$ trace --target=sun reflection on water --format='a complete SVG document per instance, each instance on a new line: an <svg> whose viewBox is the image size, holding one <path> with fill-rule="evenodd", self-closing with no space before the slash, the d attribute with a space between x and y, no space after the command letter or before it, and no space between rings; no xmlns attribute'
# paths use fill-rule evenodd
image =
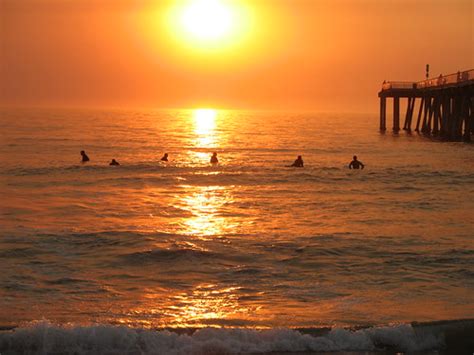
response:
<svg viewBox="0 0 474 355"><path fill-rule="evenodd" d="M194 127L194 131L197 136L195 142L195 146L201 148L212 148L216 146L217 142L217 137L215 133L217 113L217 111L213 109L197 109L193 111Z"/></svg>
<svg viewBox="0 0 474 355"><path fill-rule="evenodd" d="M217 113L217 111L213 109L197 109L193 111L193 116L195 123L195 128L194 130L196 134L202 135L206 135L211 133L215 128Z"/></svg>
<svg viewBox="0 0 474 355"><path fill-rule="evenodd" d="M209 152L210 149L216 149L220 143L220 138L216 131L218 117L219 115L217 110L206 108L192 110L192 118L195 137L192 143L195 149L192 153L197 161L204 162L209 162L210 157Z"/></svg>
<svg viewBox="0 0 474 355"><path fill-rule="evenodd" d="M129 309L119 318L114 319L115 323L131 326L143 326L148 328L164 326L169 327L208 327L239 326L255 319L262 309L261 305L251 305L239 300L247 295L241 287L220 285L211 283L200 283L186 291L180 291L161 288L149 289L144 289L139 298L134 300L135 305Z"/></svg>
<svg viewBox="0 0 474 355"><path fill-rule="evenodd" d="M200 284L190 293L183 293L175 295L174 305L169 307L169 316L172 316L174 321L181 326L204 326L212 324L216 321L238 317L239 313L244 319L251 309L239 304L238 295L239 287L232 287L220 288L216 285L212 284Z"/></svg>
<svg viewBox="0 0 474 355"><path fill-rule="evenodd" d="M177 196L178 203L175 207L185 210L191 213L192 217L183 219L180 224L182 234L193 235L205 239L210 236L226 234L233 231L238 226L223 216L225 207L232 203L233 199L231 191L234 186L190 186L182 185L183 188L191 189L188 194Z"/></svg>

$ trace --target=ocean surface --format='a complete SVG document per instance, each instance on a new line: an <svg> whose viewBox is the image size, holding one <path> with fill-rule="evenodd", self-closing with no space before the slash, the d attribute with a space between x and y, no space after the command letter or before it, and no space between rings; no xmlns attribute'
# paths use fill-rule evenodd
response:
<svg viewBox="0 0 474 355"><path fill-rule="evenodd" d="M411 323L474 319L474 144L439 142L413 134L378 133L378 115L207 110L131 110L1 109L0 114L0 187L1 191L0 238L0 330L0 349L3 353L71 351L90 354L111 350L129 353L197 354L235 352L375 350L390 347L402 351L442 349L446 339L434 332L422 337ZM364 170L348 170L353 154L366 165ZM287 168L300 154L304 158L305 168ZM317 336L294 329L318 330L333 329ZM219 165L209 165L211 153L218 152ZM82 165L80 150L85 150L91 161ZM159 160L166 151L170 155L168 164ZM121 166L107 165L114 157Z"/></svg>

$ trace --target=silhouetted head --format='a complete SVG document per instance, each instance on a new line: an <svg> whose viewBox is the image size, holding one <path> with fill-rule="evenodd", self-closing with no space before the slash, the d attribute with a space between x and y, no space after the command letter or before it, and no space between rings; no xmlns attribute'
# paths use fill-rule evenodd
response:
<svg viewBox="0 0 474 355"><path fill-rule="evenodd" d="M216 151L215 153L214 151L213 156L216 157L217 155Z"/></svg>
<svg viewBox="0 0 474 355"><path fill-rule="evenodd" d="M300 155L299 154L298 159L302 159L302 156Z"/></svg>
<svg viewBox="0 0 474 355"><path fill-rule="evenodd" d="M353 157L353 160L357 160L357 156L355 154Z"/></svg>
<svg viewBox="0 0 474 355"><path fill-rule="evenodd" d="M168 153L165 153L164 156L167 157L168 157Z"/></svg>
<svg viewBox="0 0 474 355"><path fill-rule="evenodd" d="M85 151L83 150L81 150L80 154L83 155L85 155Z"/></svg>

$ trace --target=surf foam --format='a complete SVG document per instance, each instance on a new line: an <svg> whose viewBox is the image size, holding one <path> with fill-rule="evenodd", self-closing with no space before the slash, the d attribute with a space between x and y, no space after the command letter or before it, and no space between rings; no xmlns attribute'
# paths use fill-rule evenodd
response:
<svg viewBox="0 0 474 355"><path fill-rule="evenodd" d="M35 323L0 334L0 353L5 354L22 353L26 354L41 353L108 354L112 353L139 354L167 354L171 355L192 354L234 354L251 353L262 354L276 352L374 351L385 349L406 352L431 350L442 348L444 344L443 335L432 331L421 332L409 325L402 325L351 330L335 328L320 336L316 336L290 329L271 329L267 330L207 328L198 330L190 334L186 334L165 330L149 330L128 328L123 326L98 325L94 326L57 326L45 321Z"/></svg>

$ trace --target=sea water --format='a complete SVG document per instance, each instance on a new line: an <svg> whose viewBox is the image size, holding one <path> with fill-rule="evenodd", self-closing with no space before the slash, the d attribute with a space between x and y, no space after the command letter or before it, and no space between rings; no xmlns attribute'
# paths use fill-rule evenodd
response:
<svg viewBox="0 0 474 355"><path fill-rule="evenodd" d="M259 352L313 350L374 350L383 338L402 350L437 349L444 340L430 333L426 338L416 334L409 323L474 318L474 145L434 141L415 134L379 134L376 114L352 114L214 110L130 110L2 109L1 116L0 157L1 201L0 228L0 328L9 330L0 335L0 350L33 349L44 352L65 350L92 353L113 349L154 353ZM317 329L330 326L332 332L318 337L298 332L293 328ZM366 165L364 170L348 170L353 154ZM305 168L288 168L299 154L303 157ZM213 151L218 153L219 165L212 166L208 162ZM82 165L79 151L85 150L91 161ZM181 332L156 331L163 328L180 328ZM159 161L164 152L170 154L168 163ZM372 326L352 333L343 327L361 328ZM121 166L108 166L113 157Z"/></svg>

